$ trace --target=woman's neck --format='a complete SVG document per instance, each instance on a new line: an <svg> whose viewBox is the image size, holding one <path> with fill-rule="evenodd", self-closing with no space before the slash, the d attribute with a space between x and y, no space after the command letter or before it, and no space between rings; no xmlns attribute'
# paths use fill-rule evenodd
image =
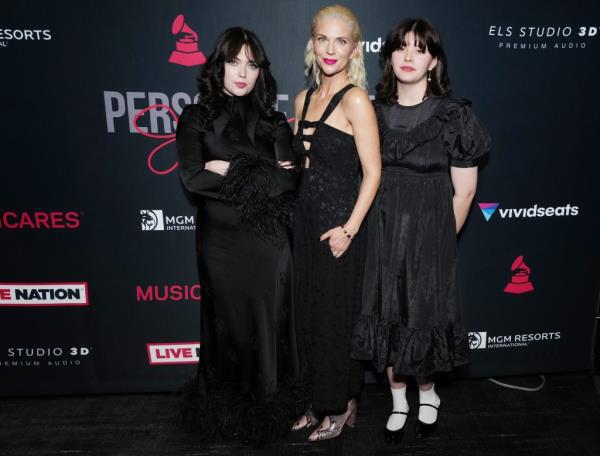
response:
<svg viewBox="0 0 600 456"><path fill-rule="evenodd" d="M344 87L350 83L347 74L345 70L334 75L326 76L321 72L321 83L316 91L321 98L326 98L336 93Z"/></svg>
<svg viewBox="0 0 600 456"><path fill-rule="evenodd" d="M420 103L424 100L427 89L427 82L424 78L423 80L413 84L404 84L400 82L397 82L397 100L398 104L405 106L410 106L415 105Z"/></svg>

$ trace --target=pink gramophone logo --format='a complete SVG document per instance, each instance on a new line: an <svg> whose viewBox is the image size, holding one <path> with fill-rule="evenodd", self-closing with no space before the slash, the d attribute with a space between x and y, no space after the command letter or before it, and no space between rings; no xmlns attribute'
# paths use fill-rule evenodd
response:
<svg viewBox="0 0 600 456"><path fill-rule="evenodd" d="M533 285L530 281L531 268L524 263L524 259L522 255L520 255L515 260L511 266L512 277L511 280L504 289L504 293L521 294L533 291L534 289Z"/></svg>
<svg viewBox="0 0 600 456"><path fill-rule="evenodd" d="M189 67L203 64L206 62L206 58L203 53L199 50L198 41L198 34L194 31L185 23L185 19L183 14L179 14L172 23L171 32L174 35L184 34L176 41L176 49L172 52L168 61L171 63Z"/></svg>

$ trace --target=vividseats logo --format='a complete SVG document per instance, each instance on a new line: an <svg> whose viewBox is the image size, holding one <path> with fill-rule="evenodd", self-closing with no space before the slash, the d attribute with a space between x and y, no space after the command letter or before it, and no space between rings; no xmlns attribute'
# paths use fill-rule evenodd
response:
<svg viewBox="0 0 600 456"><path fill-rule="evenodd" d="M87 282L78 282L76 283L0 283L0 307L11 306L19 307L56 306L89 306L88 286Z"/></svg>
<svg viewBox="0 0 600 456"><path fill-rule="evenodd" d="M385 41L382 37L378 37L376 40L372 41L361 41L361 45L365 53L374 53L378 54L380 52L381 48Z"/></svg>
<svg viewBox="0 0 600 456"><path fill-rule="evenodd" d="M165 364L196 364L199 362L200 346L200 342L182 342L178 343L147 343L147 350L148 360L150 365Z"/></svg>
<svg viewBox="0 0 600 456"><path fill-rule="evenodd" d="M536 204L530 207L524 208L498 208L502 203L477 203L486 221L490 220L497 210L502 219L542 218L545 217L560 217L575 216L579 215L580 207L570 203L564 206L555 206L543 207Z"/></svg>
<svg viewBox="0 0 600 456"><path fill-rule="evenodd" d="M472 350L479 349L521 348L525 348L534 343L547 343L558 342L561 338L561 331L542 332L519 334L497 335L488 335L488 331L477 331L475 332L468 332L468 341L469 345Z"/></svg>
<svg viewBox="0 0 600 456"><path fill-rule="evenodd" d="M65 229L72 230L77 229L81 226L80 213L72 211L35 211L31 212L25 211L18 212L12 211L0 211L0 229L15 230L44 230L42 229L51 230L53 229L58 230Z"/></svg>
<svg viewBox="0 0 600 456"><path fill-rule="evenodd" d="M184 231L195 230L195 225L194 216L188 215L180 215L174 216L164 215L163 210L153 209L155 210L140 210L141 230L144 231Z"/></svg>

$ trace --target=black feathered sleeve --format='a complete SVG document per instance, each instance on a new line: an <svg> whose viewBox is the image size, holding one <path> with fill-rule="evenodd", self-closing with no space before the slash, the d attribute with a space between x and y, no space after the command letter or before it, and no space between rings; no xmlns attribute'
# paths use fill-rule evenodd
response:
<svg viewBox="0 0 600 456"><path fill-rule="evenodd" d="M225 177L222 192L226 199L230 201L239 212L240 219L248 228L253 230L259 237L268 239L276 243L282 241L286 235L290 220L296 189L298 185L299 175L298 170L287 170L279 167L278 161L297 161L291 146L292 136L291 130L284 115L277 112L268 129L273 143L273 154L269 156L258 153L251 153L241 150L232 157L229 169Z"/></svg>

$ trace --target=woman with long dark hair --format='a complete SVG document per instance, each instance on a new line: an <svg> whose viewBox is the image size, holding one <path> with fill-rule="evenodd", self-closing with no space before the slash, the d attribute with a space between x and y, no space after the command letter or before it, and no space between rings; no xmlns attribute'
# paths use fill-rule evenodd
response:
<svg viewBox="0 0 600 456"><path fill-rule="evenodd" d="M381 170L376 117L367 93L359 23L353 12L340 4L321 8L313 18L310 38L307 43L305 63L308 76L313 80L314 86L296 96L296 124L295 147L298 154L303 156L303 172L293 224L295 278L300 349L312 404L294 425L294 430L309 428L321 422L308 438L312 441L337 437L346 424L352 426L356 418L357 400L363 381L362 364L350 358L352 328L360 310L366 236L361 226L378 188Z"/></svg>
<svg viewBox="0 0 600 456"><path fill-rule="evenodd" d="M385 428L386 439L396 443L401 440L409 407L406 398L406 376L415 376L419 389L419 406L416 435L425 438L434 430L441 401L434 388L431 374L452 369L468 362L470 350L463 322L457 287L457 235L465 222L476 188L478 166L488 151L489 138L477 120L468 101L451 97L446 58L439 33L433 25L422 19L408 19L393 27L381 50L382 78L377 87L376 110L382 147L383 177L379 192L368 218L369 234L363 291L363 307L353 336L353 357L370 360L380 372L386 370L391 389L393 409Z"/></svg>
<svg viewBox="0 0 600 456"><path fill-rule="evenodd" d="M289 218L297 181L291 144L292 133L284 115L273 110L277 88L263 47L256 34L239 27L227 29L220 37L198 79L200 102L184 108L177 129L177 141L181 178L187 190L199 196L197 227L197 257L202 292L200 361L197 378L188 389L183 419L208 439L217 434L260 445L288 428L298 398L290 387L298 373L298 359L293 318L292 282L292 262L289 233Z"/></svg>

